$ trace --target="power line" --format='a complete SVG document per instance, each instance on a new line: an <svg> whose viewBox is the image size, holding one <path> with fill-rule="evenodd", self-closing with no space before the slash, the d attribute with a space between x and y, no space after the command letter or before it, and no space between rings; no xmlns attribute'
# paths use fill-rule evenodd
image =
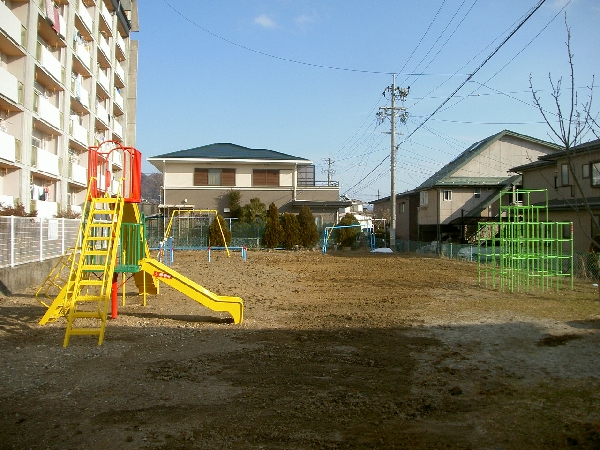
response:
<svg viewBox="0 0 600 450"><path fill-rule="evenodd" d="M464 85L472 79L475 75L508 41L531 17L545 2L547 0L540 0L525 16L513 30L508 35L476 69L430 114L411 132L407 136L400 144L401 145L409 139L435 115ZM387 155L369 174L369 175L382 165L391 155ZM350 188L351 190L366 180L364 179L356 185Z"/></svg>

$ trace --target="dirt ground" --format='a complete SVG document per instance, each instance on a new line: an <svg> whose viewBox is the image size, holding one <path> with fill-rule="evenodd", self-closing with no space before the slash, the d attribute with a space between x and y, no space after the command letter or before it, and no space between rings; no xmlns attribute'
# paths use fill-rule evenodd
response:
<svg viewBox="0 0 600 450"><path fill-rule="evenodd" d="M600 305L591 282L576 282L573 290L527 293L509 293L478 286L476 263L402 255L349 252L249 252L246 262L237 254L213 253L209 264L205 252L176 252L173 268L217 294L243 297L245 304L245 321L234 325L225 314L213 312L166 286L143 307L130 282L126 307L120 307L118 318L108 323L104 345L97 346L95 337L73 336L67 349L62 347L65 319L41 327L37 323L45 311L30 292L0 300L0 448L7 449L430 449L450 448L501 449L600 448Z"/></svg>

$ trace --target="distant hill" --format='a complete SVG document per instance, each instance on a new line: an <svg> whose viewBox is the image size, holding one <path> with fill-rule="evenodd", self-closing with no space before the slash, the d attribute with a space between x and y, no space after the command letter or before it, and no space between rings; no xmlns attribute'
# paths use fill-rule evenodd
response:
<svg viewBox="0 0 600 450"><path fill-rule="evenodd" d="M161 203L162 178L162 173L154 173L146 174L142 173L141 178L141 188L142 202L153 203Z"/></svg>

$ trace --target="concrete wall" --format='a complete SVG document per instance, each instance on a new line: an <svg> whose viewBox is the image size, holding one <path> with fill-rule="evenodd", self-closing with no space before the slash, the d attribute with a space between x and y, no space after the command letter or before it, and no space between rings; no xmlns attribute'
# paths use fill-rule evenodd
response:
<svg viewBox="0 0 600 450"><path fill-rule="evenodd" d="M0 292L4 295L13 295L22 294L33 287L37 288L41 285L58 261L59 257L45 261L25 264L11 268L9 267L0 269Z"/></svg>

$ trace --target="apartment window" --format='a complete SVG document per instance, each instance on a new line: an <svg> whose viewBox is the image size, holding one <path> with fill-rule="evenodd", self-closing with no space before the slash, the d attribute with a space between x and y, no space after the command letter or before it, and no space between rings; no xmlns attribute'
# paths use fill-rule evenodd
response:
<svg viewBox="0 0 600 450"><path fill-rule="evenodd" d="M443 193L443 200L446 201L452 201L452 191L450 190L444 190Z"/></svg>
<svg viewBox="0 0 600 450"><path fill-rule="evenodd" d="M428 205L428 191L421 191L420 194L420 204L421 206L425 206Z"/></svg>
<svg viewBox="0 0 600 450"><path fill-rule="evenodd" d="M252 186L280 186L280 171L276 169L254 169L252 177Z"/></svg>
<svg viewBox="0 0 600 450"><path fill-rule="evenodd" d="M583 164L582 167L582 178L585 179L589 178L590 176L590 165L588 164Z"/></svg>
<svg viewBox="0 0 600 450"><path fill-rule="evenodd" d="M481 196L481 188L475 188L474 191L474 198L480 198Z"/></svg>
<svg viewBox="0 0 600 450"><path fill-rule="evenodd" d="M401 203L400 206L400 212L402 215L405 211L405 203Z"/></svg>
<svg viewBox="0 0 600 450"><path fill-rule="evenodd" d="M235 169L206 169L195 168L194 173L193 186L235 186Z"/></svg>
<svg viewBox="0 0 600 450"><path fill-rule="evenodd" d="M564 186L569 186L569 168L568 164L562 164L561 167L561 185Z"/></svg>
<svg viewBox="0 0 600 450"><path fill-rule="evenodd" d="M596 187L600 186L600 162L595 162L597 163L592 163L591 168L591 174L592 186Z"/></svg>

